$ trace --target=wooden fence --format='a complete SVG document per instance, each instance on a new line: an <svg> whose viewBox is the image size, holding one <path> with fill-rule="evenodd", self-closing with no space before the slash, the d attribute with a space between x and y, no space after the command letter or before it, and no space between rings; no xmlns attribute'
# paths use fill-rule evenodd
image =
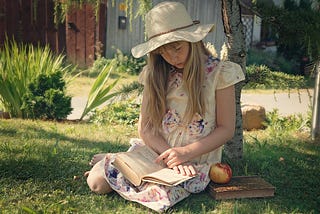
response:
<svg viewBox="0 0 320 214"><path fill-rule="evenodd" d="M0 0L0 45L2 46L7 36L10 39L14 39L18 42L30 43L36 45L38 44L43 46L48 45L54 52L60 53L64 51L65 47L65 28L63 24L59 24L58 26L55 26L53 18L53 0L44 0L38 1L38 6L33 8L33 0Z"/></svg>
<svg viewBox="0 0 320 214"><path fill-rule="evenodd" d="M54 24L54 4L53 0L42 0L38 1L30 0L0 0L0 49L2 47L7 36L9 40L13 39L18 42L43 46L48 45L53 52L58 53L64 53L70 61L81 66L89 66L93 63L96 54L105 54L106 26L106 8L105 4L100 4L100 11L98 19L95 18L93 6L89 5L84 5L80 8L75 8L70 11L66 18L66 23Z"/></svg>

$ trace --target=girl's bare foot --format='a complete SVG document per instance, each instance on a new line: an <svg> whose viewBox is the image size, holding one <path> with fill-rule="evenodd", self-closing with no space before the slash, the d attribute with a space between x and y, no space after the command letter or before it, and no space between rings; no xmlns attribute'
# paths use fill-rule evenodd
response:
<svg viewBox="0 0 320 214"><path fill-rule="evenodd" d="M86 171L83 176L86 177L88 177L90 172L91 171Z"/></svg>
<svg viewBox="0 0 320 214"><path fill-rule="evenodd" d="M98 153L100 154L96 154L94 155L89 163L90 166L92 167L98 162L104 158L106 158L104 157L108 154L106 153Z"/></svg>

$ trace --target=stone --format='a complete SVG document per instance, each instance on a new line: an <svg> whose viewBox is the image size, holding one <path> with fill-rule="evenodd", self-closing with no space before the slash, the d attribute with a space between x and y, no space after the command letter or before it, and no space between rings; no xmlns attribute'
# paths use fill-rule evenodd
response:
<svg viewBox="0 0 320 214"><path fill-rule="evenodd" d="M264 107L259 105L251 104L243 104L241 107L242 114L243 128L243 129L248 131L252 130L256 130L265 128L264 123L266 119L266 111Z"/></svg>

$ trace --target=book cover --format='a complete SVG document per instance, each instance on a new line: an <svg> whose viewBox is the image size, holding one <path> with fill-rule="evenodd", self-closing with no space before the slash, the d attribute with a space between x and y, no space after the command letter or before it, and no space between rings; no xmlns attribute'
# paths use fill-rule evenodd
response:
<svg viewBox="0 0 320 214"><path fill-rule="evenodd" d="M217 184L211 181L208 186L207 189L209 193L213 198L218 200L221 199L225 199L248 198L253 198L270 197L274 197L275 187L258 176L234 176L229 183L225 184Z"/></svg>

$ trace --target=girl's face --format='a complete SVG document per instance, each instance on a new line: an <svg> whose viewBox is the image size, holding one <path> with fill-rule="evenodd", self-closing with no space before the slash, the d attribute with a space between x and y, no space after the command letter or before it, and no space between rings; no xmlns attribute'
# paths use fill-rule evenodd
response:
<svg viewBox="0 0 320 214"><path fill-rule="evenodd" d="M166 62L175 67L179 69L183 69L187 60L189 53L190 46L188 42L182 41L178 41L180 42L176 42L170 43L160 47L159 50L159 54L164 58Z"/></svg>

